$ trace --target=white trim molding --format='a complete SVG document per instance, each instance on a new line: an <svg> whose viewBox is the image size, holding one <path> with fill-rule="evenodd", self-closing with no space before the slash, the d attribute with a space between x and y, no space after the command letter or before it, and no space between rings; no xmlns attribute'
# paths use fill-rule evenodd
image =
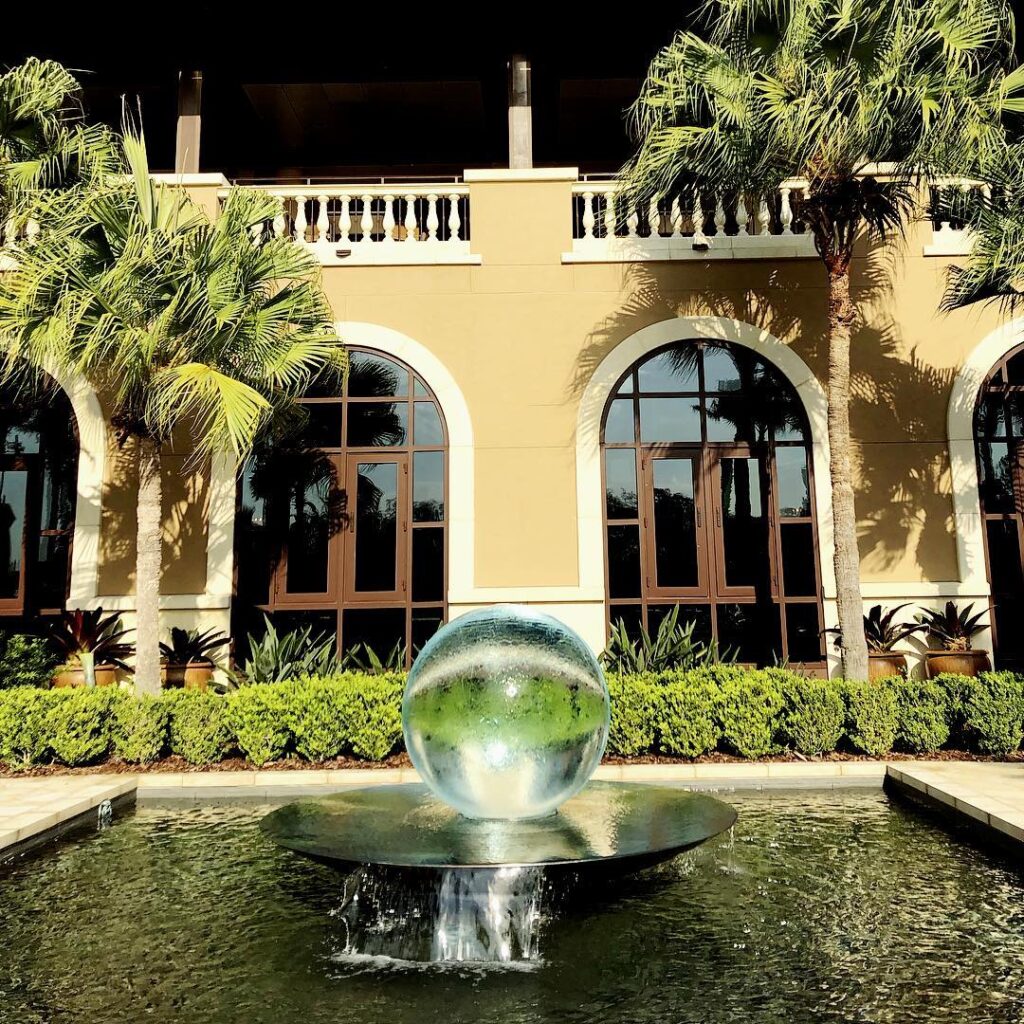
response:
<svg viewBox="0 0 1024 1024"><path fill-rule="evenodd" d="M974 433L974 415L979 391L993 365L1011 349L1024 342L1024 318L1019 318L1002 325L984 337L968 354L953 383L947 415L947 426L953 497L953 510L960 583L963 592L988 598L990 588L986 572L984 531L981 516Z"/></svg>
<svg viewBox="0 0 1024 1024"><path fill-rule="evenodd" d="M440 405L447 429L448 445L448 600L451 605L473 600L475 552L474 445L472 425L467 404L461 390L448 369L429 349L412 338L394 329L373 323L349 321L336 323L337 334L345 345L378 350L406 362L428 385Z"/></svg>

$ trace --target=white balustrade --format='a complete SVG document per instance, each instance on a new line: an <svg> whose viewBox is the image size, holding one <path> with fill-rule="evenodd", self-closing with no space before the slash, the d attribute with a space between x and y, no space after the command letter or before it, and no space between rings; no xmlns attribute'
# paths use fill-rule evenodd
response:
<svg viewBox="0 0 1024 1024"><path fill-rule="evenodd" d="M470 253L469 222L469 191L466 185L450 183L437 185L394 186L376 185L335 186L272 186L265 189L278 201L278 212L266 228L279 238L286 238L310 248L324 265L479 263L479 258Z"/></svg>

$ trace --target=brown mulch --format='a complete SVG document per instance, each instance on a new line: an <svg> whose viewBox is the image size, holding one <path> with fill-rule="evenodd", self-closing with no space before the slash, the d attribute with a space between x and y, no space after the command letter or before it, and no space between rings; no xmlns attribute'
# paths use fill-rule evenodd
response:
<svg viewBox="0 0 1024 1024"><path fill-rule="evenodd" d="M373 762L343 757L315 763L292 757L257 767L243 758L231 758L206 766L191 765L179 756L171 756L148 765L139 765L113 760L85 767L71 768L59 765L35 765L25 769L12 769L0 761L0 777L36 777L85 774L108 774L230 772L258 770L279 771L341 769L375 769L412 767L408 755L401 752L382 761ZM816 757L808 757L792 752L761 758L756 763L815 763L865 761L911 761L1024 762L1024 750L1003 756L988 756L953 750L943 750L926 755L892 753L883 758L873 758L866 755L838 752ZM632 764L755 763L737 756L715 753L694 759L654 755L647 755L629 758L616 755L606 755L603 764Z"/></svg>

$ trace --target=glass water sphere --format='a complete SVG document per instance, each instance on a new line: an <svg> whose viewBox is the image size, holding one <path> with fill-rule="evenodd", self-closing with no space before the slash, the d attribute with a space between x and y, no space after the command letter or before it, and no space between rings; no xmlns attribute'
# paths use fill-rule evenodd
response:
<svg viewBox="0 0 1024 1024"><path fill-rule="evenodd" d="M552 616L518 606L498 606L462 615L438 631L419 654L408 676L403 699L403 729L408 753L424 781L438 797L463 814L475 818L519 819L548 815L585 785L603 755L609 728L609 696L603 673L591 650L577 634Z"/></svg>

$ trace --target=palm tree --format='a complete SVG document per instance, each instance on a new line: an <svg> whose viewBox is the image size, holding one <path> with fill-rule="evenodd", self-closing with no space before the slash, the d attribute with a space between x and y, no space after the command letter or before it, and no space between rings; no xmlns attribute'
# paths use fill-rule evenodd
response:
<svg viewBox="0 0 1024 1024"><path fill-rule="evenodd" d="M197 460L224 451L242 459L275 416L321 375L344 371L345 360L313 259L302 248L273 237L264 227L276 214L275 202L264 193L233 189L213 223L181 189L155 184L149 173L144 140L128 126L121 144L127 175L106 175L65 191L47 194L39 203L42 228L36 241L17 246L15 271L0 278L0 353L8 378L19 383L23 366L82 375L105 398L119 442L133 445L138 461L136 582L137 636L136 686L142 693L159 691L159 601L161 550L161 451L173 436L186 439Z"/></svg>
<svg viewBox="0 0 1024 1024"><path fill-rule="evenodd" d="M745 202L749 195L773 195L788 178L807 181L799 210L826 270L828 289L828 417L838 611L844 672L852 678L866 678L868 662L863 633L849 419L851 335L858 318L849 283L854 241L864 232L878 239L899 232L909 216L919 183L933 167L957 174L970 154L995 154L1003 145L1002 115L1023 109L1024 70L1009 71L1013 33L1012 12L1003 0L711 0L705 9L706 33L681 32L655 57L632 113L639 148L621 176L626 197L644 202L692 187L724 197L725 203ZM887 174L872 173L885 163Z"/></svg>

